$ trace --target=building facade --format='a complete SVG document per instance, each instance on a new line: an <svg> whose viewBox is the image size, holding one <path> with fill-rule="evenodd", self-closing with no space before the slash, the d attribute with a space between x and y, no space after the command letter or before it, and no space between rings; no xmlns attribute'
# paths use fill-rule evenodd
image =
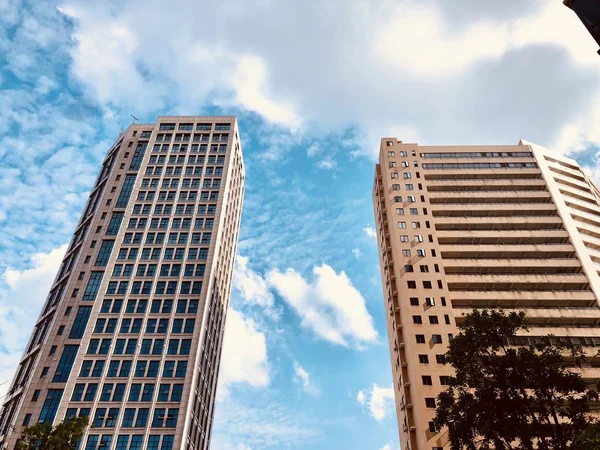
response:
<svg viewBox="0 0 600 450"><path fill-rule="evenodd" d="M57 423L74 415L88 416L92 425L78 446L82 450L138 450L205 449L209 446L222 342L243 203L245 173L236 117L177 117L159 117L156 124L131 124L109 150L61 266L38 319L0 413L0 448L13 450L23 427L38 423Z"/></svg>
<svg viewBox="0 0 600 450"><path fill-rule="evenodd" d="M563 0L563 3L572 10L573 10L592 36L598 45L600 45L600 0ZM600 55L600 50L597 51Z"/></svg>
<svg viewBox="0 0 600 450"><path fill-rule="evenodd" d="M582 345L590 357L582 369L584 378L591 382L600 381L600 361L596 355L600 342L600 310L598 306L600 291L600 191L575 161L555 154L541 147L525 142L510 146L457 146L426 147L401 142L394 138L383 138L379 162L376 167L373 195L388 331L401 449L436 450L447 448L447 433L436 429L433 423L438 392L444 390L452 371L444 362L444 354L463 316L474 308L496 307L509 311L524 311L531 325L530 332L515 339L514 345L521 345L548 334Z"/></svg>

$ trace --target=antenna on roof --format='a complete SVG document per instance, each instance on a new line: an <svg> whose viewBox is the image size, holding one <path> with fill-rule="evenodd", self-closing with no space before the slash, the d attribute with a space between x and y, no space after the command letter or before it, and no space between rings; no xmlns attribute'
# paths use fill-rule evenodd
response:
<svg viewBox="0 0 600 450"><path fill-rule="evenodd" d="M133 118L133 123L131 124L135 124L137 120L138 121L140 120L132 114L129 115Z"/></svg>

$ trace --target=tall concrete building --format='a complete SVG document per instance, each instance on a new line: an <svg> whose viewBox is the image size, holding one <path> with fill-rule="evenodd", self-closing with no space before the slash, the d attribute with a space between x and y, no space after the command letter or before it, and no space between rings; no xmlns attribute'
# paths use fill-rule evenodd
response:
<svg viewBox="0 0 600 450"><path fill-rule="evenodd" d="M375 176L373 196L383 284L399 431L403 449L432 450L447 448L447 433L436 429L433 423L438 392L444 390L452 371L442 357L463 316L474 308L497 307L509 311L524 311L531 324L530 332L515 339L514 346L534 341L537 337L550 334L583 346L592 355L600 344L600 192L575 161L552 153L538 146L524 142L511 146L457 146L423 147L384 137ZM591 382L600 380L600 360L594 356L582 369L584 377Z"/></svg>
<svg viewBox="0 0 600 450"><path fill-rule="evenodd" d="M18 367L0 414L0 448L13 450L23 427L39 423L58 423L75 415L88 416L93 427L82 438L79 450L135 450L208 449L210 439L221 350L244 193L244 166L236 117L183 117L159 117L156 124L134 124L121 134L107 154L71 242Z"/></svg>

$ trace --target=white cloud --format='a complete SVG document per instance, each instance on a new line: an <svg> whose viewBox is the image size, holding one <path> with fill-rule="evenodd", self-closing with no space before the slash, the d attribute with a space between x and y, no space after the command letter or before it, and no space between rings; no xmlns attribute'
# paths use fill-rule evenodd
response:
<svg viewBox="0 0 600 450"><path fill-rule="evenodd" d="M510 21L499 21L494 17L482 18L471 23L465 23L460 29L452 28L440 7L432 2L406 2L397 5L390 15L384 26L379 29L375 37L375 46L382 59L382 64L392 64L400 70L412 71L423 77L447 77L465 70L468 66L484 59L497 58L509 51L536 44L551 44L565 47L577 63L585 65L592 62L590 56L595 50L594 40L585 38L581 24L574 14L565 9L561 2L549 2L534 15L526 15L514 18ZM406 41L407 34L411 36L415 41ZM428 27L423 27L422 23L427 23Z"/></svg>
<svg viewBox="0 0 600 450"><path fill-rule="evenodd" d="M255 271L248 267L249 258L238 255L236 259L233 280L234 287L239 290L243 298L246 302L267 308L272 308L274 305L274 298L265 279Z"/></svg>
<svg viewBox="0 0 600 450"><path fill-rule="evenodd" d="M267 77L268 70L266 65L258 56L245 56L239 58L232 83L235 90L237 103L243 107L257 112L265 117L268 121L285 125L292 129L296 129L300 124L293 107L289 103L278 102L270 99L266 91L268 90Z"/></svg>
<svg viewBox="0 0 600 450"><path fill-rule="evenodd" d="M15 369L22 355L23 350L60 266L68 246L64 245L47 253L38 253L33 255L28 268L21 270L10 268L6 269L2 275L0 287L0 339L2 346L0 353L0 382L11 380ZM9 388L10 382L0 386L0 397L4 394Z"/></svg>
<svg viewBox="0 0 600 450"><path fill-rule="evenodd" d="M365 301L360 292L352 285L351 281L343 271L338 274L333 268L325 264L312 268L315 279L312 283L307 281L299 274L291 268L282 273L278 270L274 270L269 273L267 278L270 285L274 287L282 298L293 308L300 317L302 326L312 331L320 338L338 345L348 346L350 340L360 347L363 343L374 342L377 338L377 333L373 325L373 320L366 308Z"/></svg>
<svg viewBox="0 0 600 450"><path fill-rule="evenodd" d="M336 168L338 164L336 160L335 161L335 156L338 150L336 146L327 146L325 149L323 145L318 143L314 142L307 147L307 156L312 159L316 159L315 164L317 168L325 170L332 170Z"/></svg>
<svg viewBox="0 0 600 450"><path fill-rule="evenodd" d="M327 157L323 159L322 159L317 162L317 167L321 169L329 170L333 169L337 167L337 162L331 157Z"/></svg>
<svg viewBox="0 0 600 450"><path fill-rule="evenodd" d="M219 378L218 397L221 401L228 396L231 384L244 383L256 388L266 387L270 380L270 368L268 360L266 340L265 334L257 329L256 325L252 319L244 317L241 313L229 307L227 316Z"/></svg>
<svg viewBox="0 0 600 450"><path fill-rule="evenodd" d="M0 267L10 264L19 268L36 252L47 252L67 241L79 218L89 190L95 179L98 165L109 145L98 133L100 126L88 102L67 79L70 40L68 24L54 6L40 1L21 9L21 1L10 6L5 2L0 7L0 28L7 29L14 28L14 32L0 38L0 49L6 62L0 69L0 77L12 80L0 92L0 166L0 217L4 217L0 243L4 263L0 263ZM31 241L31 236L45 236L37 241ZM2 14L5 7L12 10L12 14ZM7 20L18 22L6 27ZM110 133L111 127L108 123L106 129Z"/></svg>
<svg viewBox="0 0 600 450"><path fill-rule="evenodd" d="M359 248L355 248L351 250L353 254L357 259L361 259L363 255Z"/></svg>
<svg viewBox="0 0 600 450"><path fill-rule="evenodd" d="M318 388L312 383L310 379L310 375L298 362L294 360L293 362L294 370L294 376L293 381L301 385L304 391L308 394L312 396L317 396L320 392Z"/></svg>
<svg viewBox="0 0 600 450"><path fill-rule="evenodd" d="M392 387L387 388L381 387L374 383L371 392L371 398L369 403L369 407L372 417L379 421L383 420L387 413L389 413L394 399L394 393Z"/></svg>
<svg viewBox="0 0 600 450"><path fill-rule="evenodd" d="M366 398L365 394L363 390L362 390L358 392L357 397L357 402L362 405L365 403L366 399Z"/></svg>
<svg viewBox="0 0 600 450"><path fill-rule="evenodd" d="M405 2L391 10L388 19L376 33L373 42L381 64L386 66L390 65L402 71L411 71L422 77L437 77L445 78L462 71L470 64L483 57L498 56L506 50L507 32L503 27L495 27L488 23L478 23L467 27L458 33L449 31L440 10L433 4ZM411 36L411 40L407 40L406 36Z"/></svg>
<svg viewBox="0 0 600 450"><path fill-rule="evenodd" d="M236 445L237 444L231 444L227 442L221 442L223 443L218 443L211 445L211 448L213 448L216 450L252 450L252 448L244 444L240 443Z"/></svg>
<svg viewBox="0 0 600 450"><path fill-rule="evenodd" d="M333 0L330 9L315 0L307 0L300 15L285 2L235 0L209 8L190 0L183 1L178 9L157 0L135 0L111 9L104 0L67 0L61 10L74 21L73 73L104 107L143 114L167 107L179 112L212 102L227 108L234 106L256 112L269 121L311 135L359 126L362 153L374 154L378 137L392 129L394 134L418 136L421 144L486 143L512 143L522 136L549 147L565 146L565 152L580 142L600 143L600 125L591 116L600 109L600 74L593 40L574 14L557 1L497 7L494 2L444 2L440 0L391 2L365 2L361 0ZM164 40L162 29L187 30ZM330 170L336 161L322 158L319 167ZM200 13L206 26L197 27L193 18ZM226 20L231 25L226 33L216 25ZM576 130L577 140L566 139L570 128ZM138 20L140 7L144 7L146 21ZM162 23L160 28L145 26L147 22ZM319 149L308 149L309 156Z"/></svg>
<svg viewBox="0 0 600 450"><path fill-rule="evenodd" d="M307 148L307 156L310 158L316 157L318 155L322 152L322 149L318 144L314 143Z"/></svg>
<svg viewBox="0 0 600 450"><path fill-rule="evenodd" d="M376 230L372 227L365 227L363 230L365 234L371 238L377 239L377 237Z"/></svg>
<svg viewBox="0 0 600 450"><path fill-rule="evenodd" d="M392 448L390 444L387 444L383 446L380 450L392 450Z"/></svg>
<svg viewBox="0 0 600 450"><path fill-rule="evenodd" d="M220 426L214 430L213 441L210 446L220 450L236 450L247 447L254 449L267 449L310 448L309 443L320 433L319 424L314 424L314 418L305 416L302 411L285 404L262 397L259 403L248 406L238 397L231 396L230 398L219 404L215 411L215 420Z"/></svg>
<svg viewBox="0 0 600 450"><path fill-rule="evenodd" d="M64 245L46 254L42 253L34 254L31 258L31 268L22 270L18 270L9 268L3 273L3 280L13 292L18 292L23 295L16 304L21 305L30 303L39 306L41 301L43 301L56 274L66 251L68 245Z"/></svg>
<svg viewBox="0 0 600 450"><path fill-rule="evenodd" d="M371 416L378 421L382 421L386 416L388 414L394 410L394 392L392 387L387 388L378 386L376 383L373 383L372 388L366 391L362 390L357 393L357 402L361 405L367 405Z"/></svg>
<svg viewBox="0 0 600 450"><path fill-rule="evenodd" d="M136 55L143 51L142 38L131 27L126 18L108 20L107 12L97 5L86 5L67 2L58 10L74 22L85 24L85 29L74 32L73 37L76 44L71 49L73 61L71 70L76 77L81 80L91 96L106 107L110 107L119 97L124 104L131 105L130 111L139 116L141 112L131 107L137 103L137 108L146 108L152 105L157 108L165 107L162 96L166 95L165 87L159 83L152 83L143 73L142 67L137 65ZM123 90L119 80L127 80L129 88ZM103 41L103 45L96 45Z"/></svg>

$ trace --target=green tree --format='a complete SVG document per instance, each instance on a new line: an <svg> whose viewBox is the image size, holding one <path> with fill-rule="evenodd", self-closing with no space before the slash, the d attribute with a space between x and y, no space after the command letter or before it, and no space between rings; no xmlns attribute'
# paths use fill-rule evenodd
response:
<svg viewBox="0 0 600 450"><path fill-rule="evenodd" d="M75 417L64 421L54 427L50 424L46 423L42 424L39 423L24 429L15 450L75 450L78 441L82 436L88 425L88 419L85 417Z"/></svg>
<svg viewBox="0 0 600 450"><path fill-rule="evenodd" d="M583 450L596 450L600 449L600 424L596 423L591 425L579 436L578 441L579 447Z"/></svg>
<svg viewBox="0 0 600 450"><path fill-rule="evenodd" d="M551 336L541 338L533 345L512 347L507 344L520 331L528 331L524 313L504 313L498 310L477 310L466 316L459 328L459 333L450 344L446 359L455 370L455 376L451 377L448 389L439 395L435 422L438 427L447 427L452 450L500 449L545 450L557 449L586 450L599 447L593 445L598 436L594 419L588 414L590 402L599 400L597 390L589 387L579 374L569 369L580 364L586 358L582 348Z"/></svg>

